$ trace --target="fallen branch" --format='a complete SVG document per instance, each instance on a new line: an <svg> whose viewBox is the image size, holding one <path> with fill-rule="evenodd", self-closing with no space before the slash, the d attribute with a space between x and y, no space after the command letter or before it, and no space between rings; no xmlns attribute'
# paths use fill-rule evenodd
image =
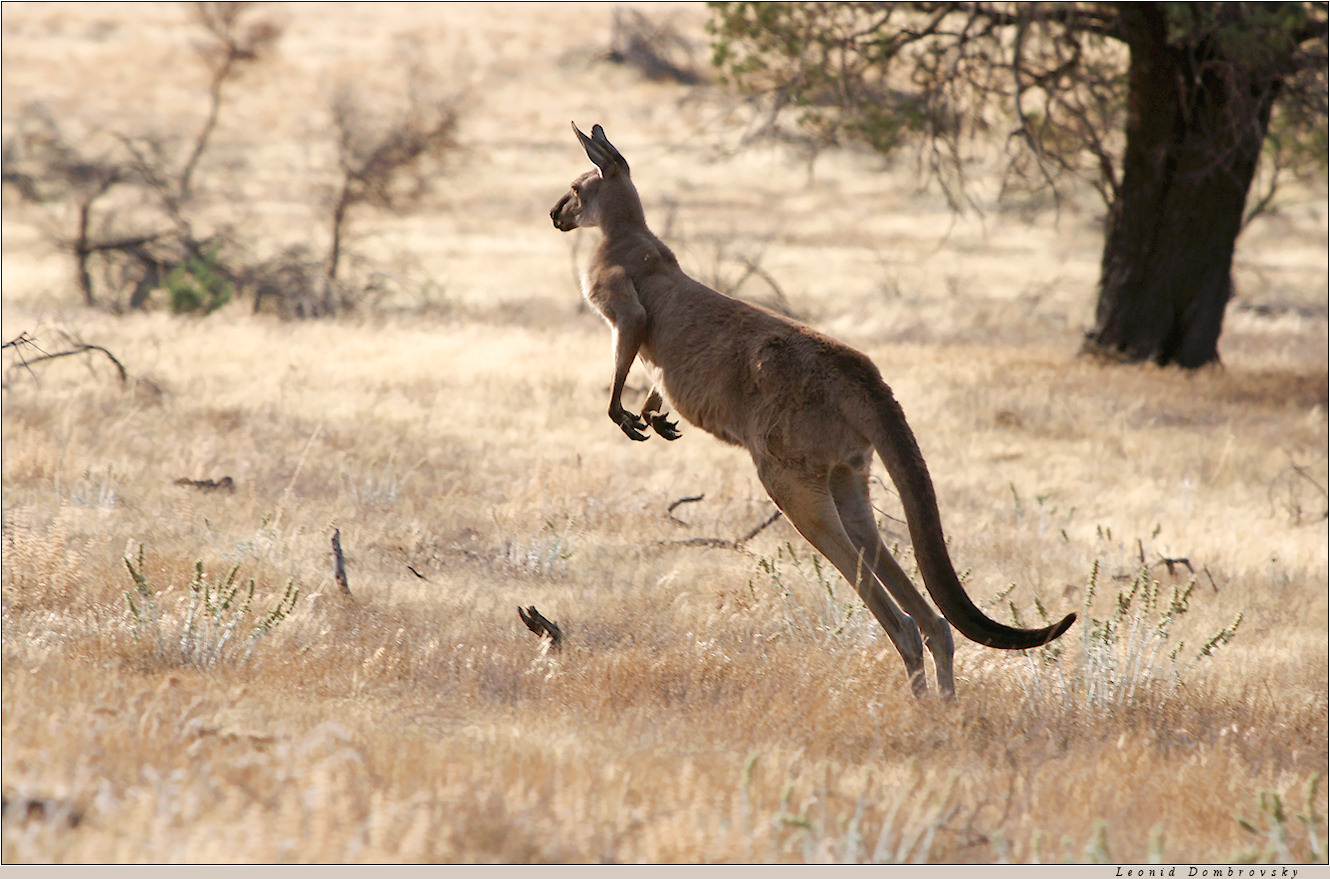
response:
<svg viewBox="0 0 1330 879"><path fill-rule="evenodd" d="M1195 575L1195 570L1188 558L1172 558L1164 557L1161 553L1160 559L1151 566L1156 567L1160 565L1166 565L1169 574L1173 576L1175 566L1181 565L1186 567L1191 574Z"/></svg>
<svg viewBox="0 0 1330 879"><path fill-rule="evenodd" d="M225 476L219 480L208 479L196 480L182 477L175 480L173 484L207 491L222 490L233 493L235 486L234 480L229 476Z"/></svg>
<svg viewBox="0 0 1330 879"><path fill-rule="evenodd" d="M46 353L25 330L20 335L9 341L3 343L0 349L14 349L19 361L15 366L27 369L35 381L37 380L36 373L32 371L24 352L29 348L35 349L42 354Z"/></svg>
<svg viewBox="0 0 1330 879"><path fill-rule="evenodd" d="M782 512L778 508L764 521L735 542L736 547L744 544L773 523L782 516Z"/></svg>
<svg viewBox="0 0 1330 879"><path fill-rule="evenodd" d="M674 516L672 511L679 506L688 503L697 502L703 500L705 496L703 493L698 495L679 498L670 504L667 508L666 514L669 519L679 524L687 526L689 524Z"/></svg>
<svg viewBox="0 0 1330 879"><path fill-rule="evenodd" d="M697 546L721 548L738 548L738 542L720 538L708 537L698 537L687 539L661 542L661 545L692 546Z"/></svg>
<svg viewBox="0 0 1330 879"><path fill-rule="evenodd" d="M734 540L712 537L699 537L680 540L662 541L657 545L690 546L697 546L715 548L742 549L747 542L782 516L782 512L778 508L765 520L753 528L740 538ZM683 499L675 504L681 503L685 500L697 500L701 498Z"/></svg>

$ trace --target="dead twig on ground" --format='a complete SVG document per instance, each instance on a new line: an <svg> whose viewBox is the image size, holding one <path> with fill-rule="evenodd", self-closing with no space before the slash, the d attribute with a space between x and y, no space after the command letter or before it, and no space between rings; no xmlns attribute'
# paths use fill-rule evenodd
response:
<svg viewBox="0 0 1330 879"><path fill-rule="evenodd" d="M557 650L561 649L563 634L559 626L541 614L534 605L525 608L518 606L519 615L525 625L542 640L543 645L548 650Z"/></svg>
<svg viewBox="0 0 1330 879"><path fill-rule="evenodd" d="M174 484L206 491L214 491L221 490L234 493L235 485L233 478L229 476L224 476L219 480L207 479L197 480L183 477L174 480Z"/></svg>
<svg viewBox="0 0 1330 879"><path fill-rule="evenodd" d="M127 381L127 373L122 363L108 350L102 346L80 342L75 348L65 351L47 354L27 361L26 366L30 366L41 362L94 351L100 352L106 356L116 368L121 382Z"/></svg>
<svg viewBox="0 0 1330 879"><path fill-rule="evenodd" d="M742 537L735 541L736 547L741 546L777 520L782 516L782 512L778 508L763 522L755 527Z"/></svg>
<svg viewBox="0 0 1330 879"><path fill-rule="evenodd" d="M703 493L696 496L681 497L673 502L667 507L666 514L667 518L679 524L687 526L689 524L678 518L673 515L673 510L677 507L683 504L697 502L703 500L705 496Z"/></svg>
<svg viewBox="0 0 1330 879"><path fill-rule="evenodd" d="M25 330L17 337L0 345L0 348L6 349L13 348L18 348L20 351L24 345L31 345L35 347L35 341Z"/></svg>
<svg viewBox="0 0 1330 879"><path fill-rule="evenodd" d="M656 544L662 546L691 546L732 549L742 549L747 542L782 516L781 510L777 509L766 519L739 538L732 540L714 537L699 537L680 540L662 541ZM669 510L683 503L701 500L703 496L682 498L670 505ZM670 516L676 522L681 521Z"/></svg>
<svg viewBox="0 0 1330 879"><path fill-rule="evenodd" d="M1178 558L1170 558L1166 557L1161 554L1159 560L1153 563L1152 567L1156 567L1160 565L1165 565L1170 575L1174 574L1175 566L1185 566L1189 572L1194 575L1195 570L1188 558L1184 557Z"/></svg>
<svg viewBox="0 0 1330 879"><path fill-rule="evenodd" d="M36 373L30 367L26 352L29 348L34 349L44 355L46 353L25 330L17 337L4 343L1 349L13 349L19 361L15 366L27 369L35 381L37 380Z"/></svg>
<svg viewBox="0 0 1330 879"><path fill-rule="evenodd" d="M334 576L343 593L349 596L351 594L345 569L345 561L340 540L340 529L335 527L331 540L334 557Z"/></svg>

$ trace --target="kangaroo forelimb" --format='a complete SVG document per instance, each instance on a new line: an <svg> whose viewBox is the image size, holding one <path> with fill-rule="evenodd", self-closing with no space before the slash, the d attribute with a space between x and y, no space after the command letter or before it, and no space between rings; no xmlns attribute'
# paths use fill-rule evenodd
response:
<svg viewBox="0 0 1330 879"><path fill-rule="evenodd" d="M638 299L632 283L623 273L610 271L605 273L593 283L591 296L612 326L612 338L614 373L607 416L630 438L636 441L645 441L648 437L644 432L648 426L645 420L625 409L622 403L622 394L630 370L646 335L647 321L646 313Z"/></svg>

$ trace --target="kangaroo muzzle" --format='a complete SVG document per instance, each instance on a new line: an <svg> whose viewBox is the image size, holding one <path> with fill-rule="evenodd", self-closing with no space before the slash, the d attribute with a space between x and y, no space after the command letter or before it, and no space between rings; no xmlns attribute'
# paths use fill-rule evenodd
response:
<svg viewBox="0 0 1330 879"><path fill-rule="evenodd" d="M566 232L578 227L575 219L562 216L565 207L572 198L572 194L568 193L563 196L550 211L550 216L554 226L559 230Z"/></svg>

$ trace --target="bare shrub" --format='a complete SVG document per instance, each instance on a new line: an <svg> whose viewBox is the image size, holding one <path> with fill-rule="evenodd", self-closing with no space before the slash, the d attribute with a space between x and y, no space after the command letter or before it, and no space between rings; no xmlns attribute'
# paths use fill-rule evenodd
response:
<svg viewBox="0 0 1330 879"><path fill-rule="evenodd" d="M606 56L608 60L635 68L650 80L668 80L687 85L697 84L702 81L693 62L694 46L670 23L653 22L639 10L626 7L616 7L613 14L610 49Z"/></svg>
<svg viewBox="0 0 1330 879"><path fill-rule="evenodd" d="M401 208L419 199L429 188L429 179L423 172L427 158L441 159L456 148L455 134L458 118L457 97L437 93L437 82L426 68L417 64L408 71L407 105L395 114L386 115L373 109L379 100L346 84L335 93L331 106L341 179L332 209L332 234L328 265L329 278L337 277L348 210L357 205L367 204L389 210Z"/></svg>
<svg viewBox="0 0 1330 879"><path fill-rule="evenodd" d="M282 33L280 27L269 21L245 22L252 4L237 2L197 2L192 5L193 16L207 34L208 40L195 48L210 72L208 116L179 175L179 190L182 197L189 194L193 172L215 128L221 108L223 87L243 65L257 61L273 46Z"/></svg>
<svg viewBox="0 0 1330 879"><path fill-rule="evenodd" d="M460 95L447 90L440 75L417 58L407 62L404 87L397 102L376 90L343 82L328 101L338 169L327 204L328 248L326 256L317 255L308 245L296 245L247 269L243 281L253 290L256 313L270 303L285 318L301 318L334 315L361 307L367 301L392 292L394 275L350 260L346 243L351 212L362 205L390 212L408 210L430 191L430 170L457 149L456 131L460 115Z"/></svg>

